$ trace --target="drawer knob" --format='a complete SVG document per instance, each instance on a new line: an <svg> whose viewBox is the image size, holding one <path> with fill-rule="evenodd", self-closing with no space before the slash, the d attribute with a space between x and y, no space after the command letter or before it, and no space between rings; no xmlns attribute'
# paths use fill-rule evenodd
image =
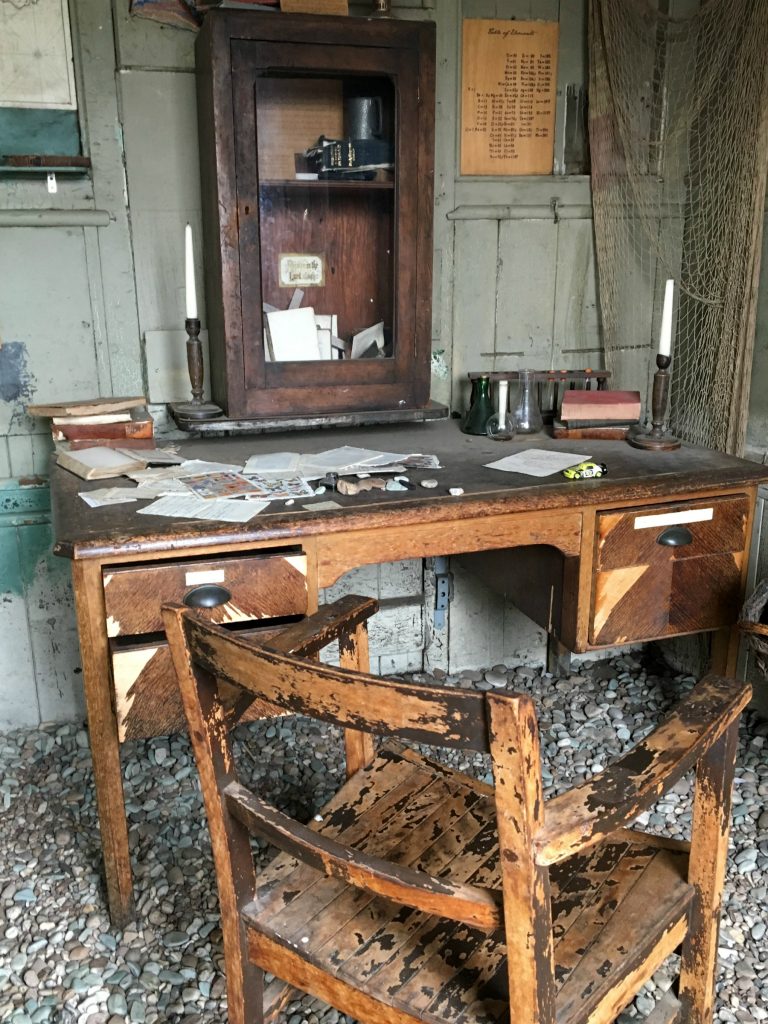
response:
<svg viewBox="0 0 768 1024"><path fill-rule="evenodd" d="M665 530L658 536L657 541L658 544L671 547L683 547L693 542L693 536L690 530L682 526L675 526Z"/></svg>
<svg viewBox="0 0 768 1024"><path fill-rule="evenodd" d="M212 584L208 584L198 586L187 593L183 599L183 603L189 607L196 608L213 608L225 604L231 600L231 593L224 587Z"/></svg>

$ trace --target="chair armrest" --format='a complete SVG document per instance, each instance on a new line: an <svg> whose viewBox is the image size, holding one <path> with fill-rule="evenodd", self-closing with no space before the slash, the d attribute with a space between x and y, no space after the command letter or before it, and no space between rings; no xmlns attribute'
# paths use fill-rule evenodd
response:
<svg viewBox="0 0 768 1024"><path fill-rule="evenodd" d="M312 615L283 629L277 634L269 638L262 646L278 653L300 657L309 657L338 639L341 634L353 630L377 611L379 606L375 599L353 595L347 595L330 604L322 606Z"/></svg>
<svg viewBox="0 0 768 1024"><path fill-rule="evenodd" d="M246 827L250 833L260 835L279 848L326 875L340 878L347 883L428 914L437 914L491 932L502 926L501 895L489 890L437 878L427 873L358 851L297 822L258 797L239 783L233 782L224 787L223 794L229 813ZM250 909L255 918L258 914L258 906L251 904ZM249 907L243 911L248 916Z"/></svg>
<svg viewBox="0 0 768 1024"><path fill-rule="evenodd" d="M719 738L740 713L751 696L750 686L733 680L710 675L700 682L654 731L597 777L553 799L546 804L543 825L534 838L537 861L542 864L553 864L601 842L608 834L627 825L679 780Z"/></svg>

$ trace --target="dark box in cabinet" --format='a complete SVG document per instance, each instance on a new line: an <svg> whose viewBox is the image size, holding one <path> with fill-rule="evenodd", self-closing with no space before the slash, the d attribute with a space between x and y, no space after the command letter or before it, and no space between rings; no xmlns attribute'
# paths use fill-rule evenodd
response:
<svg viewBox="0 0 768 1024"><path fill-rule="evenodd" d="M231 418L251 419L421 408L429 404L431 322L434 101L434 27L432 23L214 10L207 14L196 46L208 321L212 396ZM308 180L301 157L321 137L342 139L351 108L360 109L361 99L378 112L372 137L392 142L393 166L369 168L366 180ZM290 318L272 316L287 309L297 286L304 292L301 306L312 308L322 328L332 321L336 330L330 350L327 335L315 355L305 314L295 332ZM352 336L378 325L379 345L368 349L365 358L352 358Z"/></svg>

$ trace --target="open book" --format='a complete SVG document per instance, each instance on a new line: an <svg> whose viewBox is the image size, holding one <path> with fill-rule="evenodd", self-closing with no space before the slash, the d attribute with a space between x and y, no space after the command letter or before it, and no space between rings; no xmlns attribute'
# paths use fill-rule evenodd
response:
<svg viewBox="0 0 768 1024"><path fill-rule="evenodd" d="M109 447L92 447L70 451L61 451L57 457L57 464L84 479L103 479L122 475L145 467L147 459L141 458L135 458Z"/></svg>

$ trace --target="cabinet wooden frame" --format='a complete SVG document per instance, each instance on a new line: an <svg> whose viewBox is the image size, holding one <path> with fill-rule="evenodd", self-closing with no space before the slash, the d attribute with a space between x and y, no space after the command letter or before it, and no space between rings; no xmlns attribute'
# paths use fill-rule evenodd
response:
<svg viewBox="0 0 768 1024"><path fill-rule="evenodd" d="M212 395L231 418L266 418L351 411L422 408L429 403L431 330L435 30L432 23L214 10L207 14L196 48L207 309ZM266 359L262 323L264 284L261 244L260 200L270 187L278 198L288 192L310 203L341 192L343 205L369 204L377 233L391 232L393 356L385 359L272 362ZM378 77L393 84L395 112L395 180L384 187L378 182L264 182L259 180L256 83L261 75L293 73L312 76ZM354 214L341 213L338 234L355 237ZM392 213L376 215L377 201L382 210L388 196Z"/></svg>

